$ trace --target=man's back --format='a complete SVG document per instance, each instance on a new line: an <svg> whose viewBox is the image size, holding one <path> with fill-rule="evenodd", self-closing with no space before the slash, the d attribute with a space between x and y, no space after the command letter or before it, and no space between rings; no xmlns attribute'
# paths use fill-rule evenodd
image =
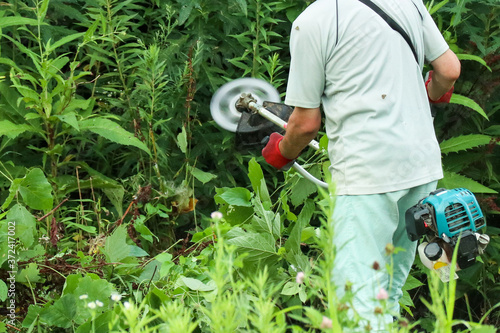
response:
<svg viewBox="0 0 500 333"><path fill-rule="evenodd" d="M291 39L292 60L286 103L294 106L313 107L321 100L325 113L331 163L331 170L337 185L338 194L367 194L393 191L421 184L442 177L439 149L433 130L427 96L422 80L422 66L425 55L429 61L441 54L448 48L421 2L417 5L410 0L384 0L376 3L408 33L419 56L419 65L415 60L411 48L399 33L395 31L376 13L358 0L317 0L294 22Z"/></svg>

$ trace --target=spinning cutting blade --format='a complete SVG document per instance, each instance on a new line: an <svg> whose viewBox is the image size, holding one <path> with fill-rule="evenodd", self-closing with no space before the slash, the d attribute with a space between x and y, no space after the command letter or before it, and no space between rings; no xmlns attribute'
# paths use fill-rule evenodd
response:
<svg viewBox="0 0 500 333"><path fill-rule="evenodd" d="M241 112L236 109L236 104L242 93L250 93L256 99L258 104L263 104L264 101L267 101L279 103L280 99L279 92L269 83L263 80L255 78L240 78L227 83L222 86L216 91L211 100L210 107L211 115L217 124L224 129L232 132L236 132L239 120L241 117Z"/></svg>

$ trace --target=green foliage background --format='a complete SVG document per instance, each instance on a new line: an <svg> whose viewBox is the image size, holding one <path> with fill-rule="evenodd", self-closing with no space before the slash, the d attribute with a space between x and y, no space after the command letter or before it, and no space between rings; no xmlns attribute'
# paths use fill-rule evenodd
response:
<svg viewBox="0 0 500 333"><path fill-rule="evenodd" d="M237 327L256 331L319 330L322 317L334 300L328 298L328 283L311 289L293 282L296 270L319 274L314 262L321 257L321 221L328 220L323 198L314 186L292 172L278 173L265 164L257 151L243 151L234 145L234 134L223 131L211 119L209 105L212 94L226 82L241 77L262 77L284 94L289 61L288 36L292 20L311 2L290 0L267 2L256 0L193 1L135 0L47 0L23 1L11 0L0 3L0 232L2 280L16 267L18 321L26 330L55 328L80 331L105 331L109 321L117 332L139 319L135 326L157 329L157 320L172 321L171 313L195 321L179 322L178 330L219 331L216 317L209 309L229 311L237 303L254 314L241 319L242 313L233 313ZM497 0L426 1L427 5L449 44L462 60L462 73L451 104L436 110L435 128L442 147L445 175L440 187L467 187L476 194L486 215L491 244L477 265L461 273L456 288L455 319L472 323L498 325L500 239L498 218L500 110L500 7ZM426 286L428 273L418 261L407 286L403 305L415 328L436 332L438 311L423 304L420 297L433 297ZM327 162L321 153L307 152L300 159L315 176L322 177ZM88 299L105 301L102 312L90 311L81 295L95 289ZM109 298L114 292L128 296L135 307L113 306ZM269 326L256 327L255 319L270 311ZM8 221L16 221L16 238L9 238ZM210 214L218 209L224 215L217 225ZM0 300L7 301L6 286L0 283ZM266 274L255 275L266 264ZM473 331L474 325L458 323ZM7 255L15 251L15 262ZM148 315L145 305L155 310Z"/></svg>

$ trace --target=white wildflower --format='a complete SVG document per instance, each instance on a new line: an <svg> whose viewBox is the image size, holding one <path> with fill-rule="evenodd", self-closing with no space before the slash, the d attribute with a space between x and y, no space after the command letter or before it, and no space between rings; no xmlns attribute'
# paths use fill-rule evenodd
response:
<svg viewBox="0 0 500 333"><path fill-rule="evenodd" d="M211 213L211 218L214 220L221 220L223 218L223 214L222 213L218 211L215 211Z"/></svg>
<svg viewBox="0 0 500 333"><path fill-rule="evenodd" d="M302 284L304 282L305 276L304 272L298 272L296 276L296 280L297 284Z"/></svg>

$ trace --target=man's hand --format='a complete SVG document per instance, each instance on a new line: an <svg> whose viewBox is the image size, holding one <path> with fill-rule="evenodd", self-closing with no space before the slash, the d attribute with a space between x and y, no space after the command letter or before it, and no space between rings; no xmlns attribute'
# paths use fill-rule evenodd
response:
<svg viewBox="0 0 500 333"><path fill-rule="evenodd" d="M444 103L449 103L451 99L452 94L454 90L454 86L449 90L437 100L432 100L429 95L428 87L430 82L431 82L433 74L432 70L428 72L427 82L426 80L425 85L427 91L429 102L433 104Z"/></svg>
<svg viewBox="0 0 500 333"><path fill-rule="evenodd" d="M284 157L281 153L279 148L279 144L283 139L284 137L278 133L275 132L270 135L269 141L262 151L262 155L265 159L267 163L280 170L288 170L296 159L289 159Z"/></svg>

